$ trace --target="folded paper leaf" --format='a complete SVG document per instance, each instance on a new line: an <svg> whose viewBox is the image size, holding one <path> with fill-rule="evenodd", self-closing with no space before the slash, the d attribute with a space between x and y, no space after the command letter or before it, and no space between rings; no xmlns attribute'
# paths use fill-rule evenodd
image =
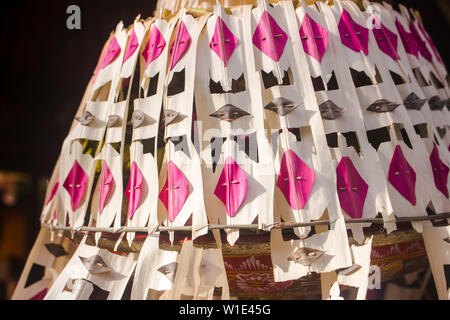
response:
<svg viewBox="0 0 450 320"><path fill-rule="evenodd" d="M130 175L128 184L126 188L126 192L125 194L129 202L128 207L128 215L129 219L132 219L140 203L143 185L143 176L141 171L136 163L137 162L133 162L131 166Z"/></svg>
<svg viewBox="0 0 450 320"><path fill-rule="evenodd" d="M285 98L281 97L273 99L269 104L265 105L265 109L272 111L279 114L280 116L284 116L291 112L300 106L295 104L294 103L294 102Z"/></svg>
<svg viewBox="0 0 450 320"><path fill-rule="evenodd" d="M172 70L178 62L183 56L189 48L191 42L191 38L189 33L183 21L180 21L176 32L176 36L171 49L170 70Z"/></svg>
<svg viewBox="0 0 450 320"><path fill-rule="evenodd" d="M157 27L153 26L150 33L149 38L147 45L143 51L142 54L143 57L146 62L146 67L160 56L164 49L166 45L166 40L165 42L164 38Z"/></svg>
<svg viewBox="0 0 450 320"><path fill-rule="evenodd" d="M164 110L164 116L165 126L166 126L172 123L179 117L180 113L176 111L168 109Z"/></svg>
<svg viewBox="0 0 450 320"><path fill-rule="evenodd" d="M270 58L275 61L279 61L282 55L288 39L286 32L284 32L271 15L266 11L264 11L256 28L253 37L253 44L260 50Z"/></svg>
<svg viewBox="0 0 450 320"><path fill-rule="evenodd" d="M83 168L79 165L78 161L75 161L73 166L68 175L63 185L69 194L71 199L71 205L72 211L76 211L78 208L84 196L85 190L87 186L88 177Z"/></svg>
<svg viewBox="0 0 450 320"><path fill-rule="evenodd" d="M292 254L288 257L288 261L296 262L306 266L310 266L312 263L316 262L319 258L323 256L325 252L321 250L313 249L304 247L300 247L302 248L299 248Z"/></svg>
<svg viewBox="0 0 450 320"><path fill-rule="evenodd" d="M172 263L165 265L159 268L157 271L160 272L169 279L172 283L175 277L178 265L178 263L176 262L172 262Z"/></svg>
<svg viewBox="0 0 450 320"><path fill-rule="evenodd" d="M142 111L138 110L134 110L130 121L129 122L130 125L131 123L134 129L140 128L143 124L145 119L145 115Z"/></svg>
<svg viewBox="0 0 450 320"><path fill-rule="evenodd" d="M324 55L326 51L328 42L328 34L327 30L320 25L315 21L307 14L305 14L300 30L300 36L302 43L304 51L309 55L318 61L321 62Z"/></svg>
<svg viewBox="0 0 450 320"><path fill-rule="evenodd" d="M114 181L113 176L106 162L107 161L102 161L102 166L99 184L99 210L100 214L102 213L105 206L107 202L111 196Z"/></svg>
<svg viewBox="0 0 450 320"><path fill-rule="evenodd" d="M223 62L225 67L236 47L238 42L238 40L234 35L229 29L225 23L222 18L218 17L216 21L215 29L214 34L210 43L210 47L218 56Z"/></svg>
<svg viewBox="0 0 450 320"><path fill-rule="evenodd" d="M210 115L212 117L218 118L220 120L224 121L231 122L242 117L251 115L249 113L231 104L226 104L218 110Z"/></svg>
<svg viewBox="0 0 450 320"><path fill-rule="evenodd" d="M338 26L339 31L341 40L343 44L352 50L356 52L364 51L362 52L366 55L368 55L368 29L358 24L354 21L349 13L344 9L341 16Z"/></svg>
<svg viewBox="0 0 450 320"><path fill-rule="evenodd" d="M342 116L346 109L338 107L333 101L329 100L328 100L319 105L319 109L321 113L322 118L329 120L334 120Z"/></svg>
<svg viewBox="0 0 450 320"><path fill-rule="evenodd" d="M118 115L109 115L108 118L107 124L107 128L118 127L121 125L121 117Z"/></svg>
<svg viewBox="0 0 450 320"><path fill-rule="evenodd" d="M83 264L86 268L91 274L99 274L108 272L112 271L112 270L99 255L93 255L95 256L87 257L79 257Z"/></svg>
<svg viewBox="0 0 450 320"><path fill-rule="evenodd" d="M388 180L397 191L407 200L414 206L416 205L415 185L416 181L416 174L415 172L406 159L402 151L401 147L397 145L394 152L390 165L388 173Z"/></svg>
<svg viewBox="0 0 450 320"><path fill-rule="evenodd" d="M291 150L287 150L284 154L281 162L281 166L277 182L277 186L279 187L292 209L297 210L303 209L305 207L315 182L316 174L310 167L299 158L295 152Z"/></svg>
<svg viewBox="0 0 450 320"><path fill-rule="evenodd" d="M430 161L433 173L434 180L436 188L444 194L449 199L449 194L447 186L449 169L441 160L439 154L437 147L434 145L433 149L430 155Z"/></svg>
<svg viewBox="0 0 450 320"><path fill-rule="evenodd" d="M177 216L183 207L188 197L189 193L189 182L173 161L169 161L166 166L167 170L167 177L164 185L159 195L160 199L166 208L168 212L168 219L170 222L174 222Z"/></svg>
<svg viewBox="0 0 450 320"><path fill-rule="evenodd" d="M379 113L386 112L391 112L397 108L400 104L384 99L381 99L377 100L368 107L367 110Z"/></svg>
<svg viewBox="0 0 450 320"><path fill-rule="evenodd" d="M413 92L407 96L403 103L404 105L407 109L420 110L425 103L426 101L426 99L421 99Z"/></svg>
<svg viewBox="0 0 450 320"><path fill-rule="evenodd" d="M223 170L220 176L216 187L214 193L225 205L227 216L234 217L244 201L247 191L247 178L246 174L239 166L232 157L226 157Z"/></svg>
<svg viewBox="0 0 450 320"><path fill-rule="evenodd" d="M351 217L355 219L362 218L364 206L368 191L368 185L360 175L354 166L350 158L343 156L337 168L337 188L340 204L343 210Z"/></svg>
<svg viewBox="0 0 450 320"><path fill-rule="evenodd" d="M77 121L84 126L88 126L94 119L95 117L91 112L87 111L85 111L81 116L77 117L76 118Z"/></svg>

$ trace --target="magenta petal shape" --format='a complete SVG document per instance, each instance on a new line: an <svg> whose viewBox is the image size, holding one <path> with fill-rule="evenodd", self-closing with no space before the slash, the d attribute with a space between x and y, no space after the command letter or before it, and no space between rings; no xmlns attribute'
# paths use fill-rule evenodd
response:
<svg viewBox="0 0 450 320"><path fill-rule="evenodd" d="M45 297L47 293L48 289L46 288L44 289L28 300L30 301L37 300L35 301L40 301L44 300Z"/></svg>
<svg viewBox="0 0 450 320"><path fill-rule="evenodd" d="M188 197L189 191L189 182L173 161L169 161L167 164L167 176L166 181L159 195L159 198L162 202L168 211L168 219L170 222L174 222L177 216L183 207Z"/></svg>
<svg viewBox="0 0 450 320"><path fill-rule="evenodd" d="M121 51L121 49L115 37L114 37L109 44L107 52L104 57L101 64L100 68L102 69L108 66L109 65L117 58Z"/></svg>
<svg viewBox="0 0 450 320"><path fill-rule="evenodd" d="M358 24L354 21L349 13L345 10L343 10L339 23L338 27L342 43L346 46L352 50L356 52L363 51L364 55L368 55L368 29Z"/></svg>
<svg viewBox="0 0 450 320"><path fill-rule="evenodd" d="M280 189L288 202L292 209L297 210L303 209L306 205L315 181L316 173L305 163L299 158L295 152L291 150L287 150L284 154L282 159L277 185Z"/></svg>
<svg viewBox="0 0 450 320"><path fill-rule="evenodd" d="M441 160L439 154L437 147L435 145L430 156L430 161L433 173L434 180L436 188L442 192L449 199L449 194L447 186L449 169Z"/></svg>
<svg viewBox="0 0 450 320"><path fill-rule="evenodd" d="M234 217L241 206L246 196L247 188L247 177L245 173L234 160L232 157L226 157L224 167L220 176L214 194L225 204L226 209L227 216Z"/></svg>
<svg viewBox="0 0 450 320"><path fill-rule="evenodd" d="M55 196L59 186L59 181L57 181L54 186L50 194L48 199L45 204L46 205L48 205L54 197Z"/></svg>
<svg viewBox="0 0 450 320"><path fill-rule="evenodd" d="M148 65L159 57L163 51L166 45L164 38L157 27L153 26L150 33L149 38L147 45L143 51L142 54L143 57L146 62L146 66L149 66Z"/></svg>
<svg viewBox="0 0 450 320"><path fill-rule="evenodd" d="M405 158L401 148L399 145L397 145L394 152L389 169L388 174L388 180L397 191L414 206L416 205L415 185L416 181L416 176L415 172Z"/></svg>
<svg viewBox="0 0 450 320"><path fill-rule="evenodd" d="M406 52L418 58L419 48L417 43L415 39L411 33L407 32L401 23L396 19L395 24L401 39Z"/></svg>
<svg viewBox="0 0 450 320"><path fill-rule="evenodd" d="M71 200L71 205L72 211L76 211L78 208L83 198L87 184L88 180L88 176L80 165L76 160L63 185L63 186L68 192L70 196Z"/></svg>
<svg viewBox="0 0 450 320"><path fill-rule="evenodd" d="M288 39L288 35L281 28L277 23L273 17L265 10L262 15L258 25L253 36L253 44L260 50L274 61L279 61L282 55Z"/></svg>
<svg viewBox="0 0 450 320"><path fill-rule="evenodd" d="M180 22L177 28L175 40L174 40L171 51L170 70L172 70L185 53L189 48L191 42L191 38L189 33L183 21Z"/></svg>
<svg viewBox="0 0 450 320"><path fill-rule="evenodd" d="M342 158L337 168L337 187L338 195L341 207L349 216L355 219L361 218L363 214L364 205L368 190L368 185L360 175L349 157L342 157Z"/></svg>
<svg viewBox="0 0 450 320"><path fill-rule="evenodd" d="M126 196L129 202L128 207L128 215L129 219L132 219L140 203L143 185L143 176L137 164L134 161L131 166L130 175L128 184L126 188Z"/></svg>
<svg viewBox="0 0 450 320"><path fill-rule="evenodd" d="M126 62L135 52L139 45L138 39L134 30L133 30L126 48L125 53L124 62Z"/></svg>
<svg viewBox="0 0 450 320"><path fill-rule="evenodd" d="M99 210L100 214L102 213L105 206L110 197L114 182L113 176L110 170L105 161L103 161L102 164L102 168L100 177L99 188Z"/></svg>
<svg viewBox="0 0 450 320"><path fill-rule="evenodd" d="M328 40L328 31L316 22L307 14L305 14L301 27L299 32L303 47L304 51L309 55L321 63L321 61L326 51Z"/></svg>
<svg viewBox="0 0 450 320"><path fill-rule="evenodd" d="M224 21L219 16L216 22L214 34L210 43L210 47L218 56L223 62L225 67L236 47L238 42L238 40L226 25Z"/></svg>
<svg viewBox="0 0 450 320"><path fill-rule="evenodd" d="M418 49L421 55L430 62L432 62L432 56L425 43L420 36L412 21L411 20L409 26L411 33L412 37L414 38L418 46Z"/></svg>
<svg viewBox="0 0 450 320"><path fill-rule="evenodd" d="M433 41L426 32L423 28L421 24L419 22L418 26L421 31L423 35L426 39L432 50L433 51L436 58L440 63L444 63L443 62L435 46Z"/></svg>
<svg viewBox="0 0 450 320"><path fill-rule="evenodd" d="M386 26L380 23L380 28L374 28L372 30L379 48L383 52L395 60L400 60L397 49L398 47L398 42L397 35L389 30Z"/></svg>

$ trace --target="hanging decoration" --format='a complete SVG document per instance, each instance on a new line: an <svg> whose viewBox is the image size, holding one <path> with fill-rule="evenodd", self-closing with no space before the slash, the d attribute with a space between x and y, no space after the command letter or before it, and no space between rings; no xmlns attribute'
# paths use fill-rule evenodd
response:
<svg viewBox="0 0 450 320"><path fill-rule="evenodd" d="M12 298L33 300L206 299L255 298L300 296L303 281L322 285L314 293L325 299L343 299L349 287L357 288L356 299L366 299L372 265L377 264L383 277L393 272L389 260L396 266L415 265L417 257L427 255L440 299L449 299L449 218L450 118L448 72L418 13L401 6L398 12L387 4L345 0L325 1L232 1L160 1L153 17L143 21L139 15L128 29L120 22L106 42L48 184L41 216L42 227ZM398 226L406 221L412 224L408 232ZM401 244L382 242L407 237ZM381 223L386 234L372 231Z"/></svg>

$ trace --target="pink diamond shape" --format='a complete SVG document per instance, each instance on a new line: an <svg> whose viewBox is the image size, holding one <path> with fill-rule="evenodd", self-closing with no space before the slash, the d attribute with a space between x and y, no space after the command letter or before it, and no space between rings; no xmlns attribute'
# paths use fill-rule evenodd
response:
<svg viewBox="0 0 450 320"><path fill-rule="evenodd" d="M316 22L306 13L299 32L300 36L304 50L307 54L319 61L320 63L326 51L328 39L328 33L325 28L324 28Z"/></svg>
<svg viewBox="0 0 450 320"><path fill-rule="evenodd" d="M170 70L172 70L188 49L191 42L191 38L189 33L183 21L181 21L177 28L176 36L171 49Z"/></svg>
<svg viewBox="0 0 450 320"><path fill-rule="evenodd" d="M379 21L380 28L374 28L372 30L379 48L382 51L393 59L396 60L400 60L400 58L397 51L398 43L397 35L392 32L384 25Z"/></svg>
<svg viewBox="0 0 450 320"><path fill-rule="evenodd" d="M160 56L164 49L166 45L164 38L157 27L153 26L150 33L149 38L147 45L143 51L142 54L143 57L146 62L146 67Z"/></svg>
<svg viewBox="0 0 450 320"><path fill-rule="evenodd" d="M126 190L125 194L129 202L128 209L128 215L129 219L132 219L140 203L143 184L143 176L137 164L134 161L131 166L129 181Z"/></svg>
<svg viewBox="0 0 450 320"><path fill-rule="evenodd" d="M232 157L226 157L224 167L220 176L214 194L225 204L226 209L227 216L234 217L245 199L247 188L247 177L245 173L234 160Z"/></svg>
<svg viewBox="0 0 450 320"><path fill-rule="evenodd" d="M117 58L121 51L119 44L116 39L115 37L110 41L107 52L104 57L101 64L100 68L102 69L108 66L109 65Z"/></svg>
<svg viewBox="0 0 450 320"><path fill-rule="evenodd" d="M114 185L114 181L113 176L110 170L105 161L103 161L102 164L102 168L100 177L99 188L99 210L100 214L101 214L104 208L112 193L112 189Z"/></svg>
<svg viewBox="0 0 450 320"><path fill-rule="evenodd" d="M429 61L432 62L432 56L430 52L427 48L425 43L420 36L412 21L411 20L409 25L412 37L415 39L418 46L419 51L422 56Z"/></svg>
<svg viewBox="0 0 450 320"><path fill-rule="evenodd" d="M169 161L167 164L167 176L165 184L162 189L159 195L159 198L162 202L168 211L168 221L173 222L183 207L188 197L189 189L189 182L173 161Z"/></svg>
<svg viewBox="0 0 450 320"><path fill-rule="evenodd" d="M237 46L238 40L226 25L224 21L219 16L216 22L214 34L210 43L210 47L218 56L224 63L225 67L229 59Z"/></svg>
<svg viewBox="0 0 450 320"><path fill-rule="evenodd" d="M449 194L447 186L449 168L444 164L440 158L438 150L435 144L430 157L430 161L432 168L434 179L435 184L436 188L442 192L449 199Z"/></svg>
<svg viewBox="0 0 450 320"><path fill-rule="evenodd" d="M426 39L432 50L433 51L436 58L440 63L444 63L443 62L435 46L433 41L429 36L420 23L419 22L418 26L421 31L423 35Z"/></svg>
<svg viewBox="0 0 450 320"><path fill-rule="evenodd" d="M134 53L139 45L138 39L134 30L133 30L126 48L125 53L124 62L126 62Z"/></svg>
<svg viewBox="0 0 450 320"><path fill-rule="evenodd" d="M59 181L57 181L54 186L52 190L48 199L45 204L46 205L51 202L51 201L54 197L55 196L59 186Z"/></svg>
<svg viewBox="0 0 450 320"><path fill-rule="evenodd" d="M364 205L368 190L368 186L356 169L349 157L342 157L342 158L337 168L337 187L340 204L343 210L351 217L357 219L362 218Z"/></svg>
<svg viewBox="0 0 450 320"><path fill-rule="evenodd" d="M316 173L305 163L299 158L295 152L291 150L287 150L284 154L282 159L277 185L280 189L288 202L292 209L297 210L303 209L306 205L315 181Z"/></svg>
<svg viewBox="0 0 450 320"><path fill-rule="evenodd" d="M364 55L368 55L368 29L358 24L354 21L349 13L344 9L341 16L338 27L342 43L353 51L358 52L363 51Z"/></svg>
<svg viewBox="0 0 450 320"><path fill-rule="evenodd" d="M71 205L72 211L76 211L78 208L83 198L88 180L88 176L76 160L63 185L63 186L68 192L70 196L71 200Z"/></svg>
<svg viewBox="0 0 450 320"><path fill-rule="evenodd" d="M253 36L253 44L260 50L274 61L279 61L283 53L288 37L286 33L279 26L271 15L265 10L261 16L260 21L257 27Z"/></svg>
<svg viewBox="0 0 450 320"><path fill-rule="evenodd" d="M418 58L419 47L415 39L411 33L407 32L401 23L396 19L395 24L398 31L404 47L406 52Z"/></svg>
<svg viewBox="0 0 450 320"><path fill-rule="evenodd" d="M399 145L397 145L394 152L389 169L388 174L388 180L397 191L415 207L416 202L415 189L416 176L415 172L405 158L401 148Z"/></svg>

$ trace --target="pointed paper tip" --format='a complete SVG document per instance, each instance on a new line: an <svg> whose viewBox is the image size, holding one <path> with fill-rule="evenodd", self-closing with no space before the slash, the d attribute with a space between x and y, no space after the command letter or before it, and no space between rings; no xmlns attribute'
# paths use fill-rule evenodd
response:
<svg viewBox="0 0 450 320"><path fill-rule="evenodd" d="M135 233L133 232L128 232L126 236L127 242L129 247L131 248L133 242L135 237Z"/></svg>
<svg viewBox="0 0 450 320"><path fill-rule="evenodd" d="M121 234L115 244L114 247L113 251L117 251L119 246L120 245L125 234L126 233L121 233Z"/></svg>
<svg viewBox="0 0 450 320"><path fill-rule="evenodd" d="M99 241L101 237L102 233L100 232L96 232L95 235L95 243L98 248Z"/></svg>
<svg viewBox="0 0 450 320"><path fill-rule="evenodd" d="M169 238L171 245L171 247L173 247L174 239L174 233L173 231L169 231Z"/></svg>
<svg viewBox="0 0 450 320"><path fill-rule="evenodd" d="M124 24L122 20L117 24L116 28L116 32L118 32L122 30L124 26Z"/></svg>

